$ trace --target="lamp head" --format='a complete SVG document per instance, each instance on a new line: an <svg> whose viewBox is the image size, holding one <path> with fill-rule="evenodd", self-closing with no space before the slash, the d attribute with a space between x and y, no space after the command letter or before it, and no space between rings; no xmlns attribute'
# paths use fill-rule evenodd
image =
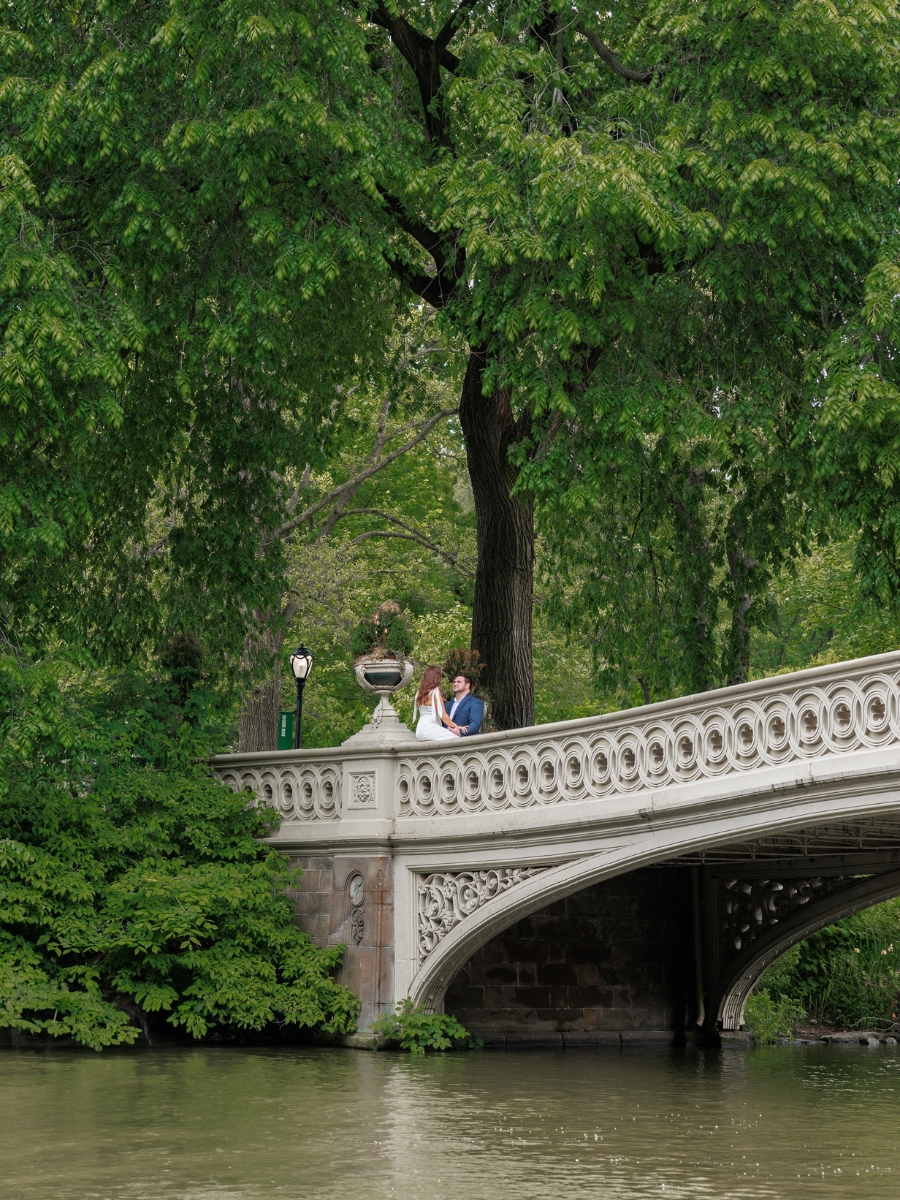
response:
<svg viewBox="0 0 900 1200"><path fill-rule="evenodd" d="M307 680L313 661L313 654L302 644L290 655L290 663L293 674L295 678L298 682Z"/></svg>

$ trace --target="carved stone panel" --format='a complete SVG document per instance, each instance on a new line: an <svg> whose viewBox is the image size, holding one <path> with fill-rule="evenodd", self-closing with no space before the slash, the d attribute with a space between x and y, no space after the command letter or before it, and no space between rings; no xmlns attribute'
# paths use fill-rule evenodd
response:
<svg viewBox="0 0 900 1200"><path fill-rule="evenodd" d="M362 808L374 808L376 801L376 778L374 772L349 772L349 796L348 807L353 809Z"/></svg>
<svg viewBox="0 0 900 1200"><path fill-rule="evenodd" d="M532 868L505 868L458 872L442 872L420 877L418 885L418 945L420 962L424 960L454 927L484 905L510 889L546 869L546 867Z"/></svg>
<svg viewBox="0 0 900 1200"><path fill-rule="evenodd" d="M336 855L334 859L334 883L328 944L344 944L343 961L337 977L360 999L362 1006L358 1027L365 1029L376 1018L392 1008L392 984L394 953L394 932L392 866L389 856Z"/></svg>
<svg viewBox="0 0 900 1200"><path fill-rule="evenodd" d="M766 930L812 900L825 897L841 886L842 879L811 876L807 878L745 880L723 880L724 902L723 928L726 958L745 948Z"/></svg>

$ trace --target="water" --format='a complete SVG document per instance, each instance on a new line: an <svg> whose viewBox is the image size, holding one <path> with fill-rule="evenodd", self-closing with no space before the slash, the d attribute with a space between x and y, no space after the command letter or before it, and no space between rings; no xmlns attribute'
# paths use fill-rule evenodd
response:
<svg viewBox="0 0 900 1200"><path fill-rule="evenodd" d="M246 1049L202 1047L105 1053L8 1050L0 1053L0 1200L386 1200L644 1199L789 1200L830 1197L895 1200L900 1191L900 1053L891 1049L783 1048L747 1052L571 1051L484 1052L418 1059L405 1056L322 1049Z"/></svg>

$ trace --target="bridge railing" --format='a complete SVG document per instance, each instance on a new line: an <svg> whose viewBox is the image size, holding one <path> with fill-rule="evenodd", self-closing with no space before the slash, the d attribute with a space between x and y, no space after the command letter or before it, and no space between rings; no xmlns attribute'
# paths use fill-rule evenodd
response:
<svg viewBox="0 0 900 1200"><path fill-rule="evenodd" d="M464 739L456 743L409 743L382 749L377 756L361 745L323 750L219 756L213 761L216 773L233 787L249 787L290 821L330 821L373 815L403 818L440 817L562 804L675 786L763 768L900 743L900 651L821 667L614 713Z"/></svg>
<svg viewBox="0 0 900 1200"><path fill-rule="evenodd" d="M343 811L344 763L340 748L326 748L321 750L269 752L219 755L213 758L213 767L217 776L236 791L247 788L255 793L260 801L274 808L286 820L317 821L340 821Z"/></svg>

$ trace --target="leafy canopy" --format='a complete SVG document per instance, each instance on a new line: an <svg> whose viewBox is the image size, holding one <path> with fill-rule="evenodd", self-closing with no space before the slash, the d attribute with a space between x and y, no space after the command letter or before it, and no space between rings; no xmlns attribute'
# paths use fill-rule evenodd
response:
<svg viewBox="0 0 900 1200"><path fill-rule="evenodd" d="M897 576L896 182L899 177L897 7L889 0L781 0L749 8L735 0L613 3L603 11L567 0L352 3L348 0L159 0L140 6L97 0L78 7L16 0L5 9L3 105L0 421L5 463L0 508L7 590L32 597L33 609L86 625L98 644L133 642L155 608L153 544L170 546L169 609L208 613L211 628L232 627L272 601L283 545L270 535L289 464L323 461L339 423L334 386L379 340L388 267L485 356L484 387L504 389L517 416L520 486L537 494L546 542L560 551L561 604L595 615L611 594L605 579L581 592L583 570L615 578L634 509L641 525L627 592L639 618L600 654L620 674L641 645L657 646L653 690L711 685L746 673L748 630L758 624L769 579L802 547L818 508L860 530L858 569L878 594L896 594ZM657 592L652 557L661 546L674 562L667 586ZM77 572L62 552L91 544ZM730 631L720 644L712 633L724 612Z"/></svg>
<svg viewBox="0 0 900 1200"><path fill-rule="evenodd" d="M270 536L284 506L287 469L322 462L340 432L341 388L378 345L392 305L371 303L358 238L329 200L325 183L347 143L347 129L327 118L317 93L341 103L342 64L311 45L300 11L286 17L283 41L272 47L240 6L198 5L193 12L202 28L189 28L165 2L57 4L18 0L4 9L0 43L5 65L0 90L0 539L3 616L39 643L51 629L90 640L95 651L128 656L145 636L159 637L165 620L238 644L247 611L269 600L284 564L282 542ZM359 285L353 294L335 280L349 264Z"/></svg>

